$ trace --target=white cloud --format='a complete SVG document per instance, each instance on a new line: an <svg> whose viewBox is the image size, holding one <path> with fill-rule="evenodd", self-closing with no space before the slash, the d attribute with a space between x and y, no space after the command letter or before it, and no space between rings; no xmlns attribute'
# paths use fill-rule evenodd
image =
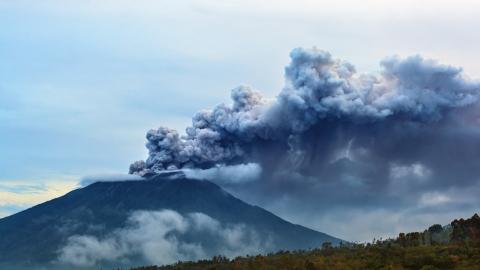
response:
<svg viewBox="0 0 480 270"><path fill-rule="evenodd" d="M420 205L423 206L435 206L448 203L453 201L451 197L446 194L438 192L429 192L422 194L422 195L419 200Z"/></svg>
<svg viewBox="0 0 480 270"><path fill-rule="evenodd" d="M117 259L125 252L125 247L121 246L113 239L107 239L100 241L96 238L92 236L72 236L69 240L68 246L62 250L60 260L79 266L93 266L98 259L111 260Z"/></svg>
<svg viewBox="0 0 480 270"><path fill-rule="evenodd" d="M202 213L195 213L183 215L171 210L162 210L160 211L136 211L130 217L127 226L114 231L106 237L100 238L89 235L76 235L69 238L67 244L59 250L58 263L79 266L92 266L111 261L129 261L132 257L139 256L147 263L160 265L173 263L179 260L195 260L221 254L232 257L253 252L257 253L262 251L269 243L260 244L257 234L246 226L241 224L222 224L218 221ZM207 236L207 240L185 240L184 236L190 233L196 239Z"/></svg>
<svg viewBox="0 0 480 270"><path fill-rule="evenodd" d="M392 179L413 178L420 180L423 180L427 178L431 175L431 171L425 166L419 163L412 163L414 164L406 165L399 165L393 164L390 169L390 176Z"/></svg>
<svg viewBox="0 0 480 270"><path fill-rule="evenodd" d="M390 178L389 185L389 190L390 194L401 194L405 192L409 192L417 189L421 186L426 184L430 181L433 171L421 163L413 163L408 165L392 164L390 165L389 178Z"/></svg>
<svg viewBox="0 0 480 270"><path fill-rule="evenodd" d="M195 179L207 180L224 183L228 184L229 183L235 184L236 183L246 182L258 180L262 173L262 169L260 165L256 163L246 163L248 164L243 164L224 166L219 166L207 169L186 169L182 170L188 178Z"/></svg>
<svg viewBox="0 0 480 270"><path fill-rule="evenodd" d="M87 176L83 177L80 181L80 187L84 187L96 182L104 182L125 181L133 181L146 180L140 176L136 175L128 174L101 174L99 175L95 175Z"/></svg>

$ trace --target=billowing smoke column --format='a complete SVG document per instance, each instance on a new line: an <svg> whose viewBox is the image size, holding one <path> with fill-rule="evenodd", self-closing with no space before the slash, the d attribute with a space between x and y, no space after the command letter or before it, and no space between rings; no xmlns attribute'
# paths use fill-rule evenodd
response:
<svg viewBox="0 0 480 270"><path fill-rule="evenodd" d="M185 136L181 137L176 130L163 127L150 130L146 136L148 141L146 146L149 150L149 156L146 162L138 161L132 164L130 168L130 173L143 174L147 172L156 172L181 168L211 167L217 164L224 164L243 157L245 153L243 145L259 136L258 131L264 125L261 119L268 108L265 102L259 94L246 87L240 87L232 91L232 98L234 102L232 106L220 105L211 111L203 111L196 114L192 120L192 126L187 128Z"/></svg>
<svg viewBox="0 0 480 270"><path fill-rule="evenodd" d="M142 175L146 173L185 168L208 168L213 166L252 162L260 163L263 167L281 166L290 170L328 177L335 177L330 165L348 149L346 158L353 161L355 157L385 165L385 170L395 164L423 162L422 155L432 151L416 152L417 157L407 157L400 145L411 137L414 145L456 120L449 119L456 115L468 115L462 112L477 106L480 84L463 77L461 69L444 65L415 56L404 59L394 57L381 61L382 71L378 76L357 73L353 65L334 58L327 52L315 49L296 48L290 53L291 62L285 69L286 85L274 101L266 100L258 93L247 87L238 87L232 91L232 105L221 104L212 110L198 112L192 119L192 125L186 129L186 135L180 135L177 131L164 127L150 130L146 135L149 154L147 162L139 161L131 165L130 173ZM369 174L368 170L359 169L359 175ZM452 139L439 134L444 142ZM380 166L375 173L383 170Z"/></svg>

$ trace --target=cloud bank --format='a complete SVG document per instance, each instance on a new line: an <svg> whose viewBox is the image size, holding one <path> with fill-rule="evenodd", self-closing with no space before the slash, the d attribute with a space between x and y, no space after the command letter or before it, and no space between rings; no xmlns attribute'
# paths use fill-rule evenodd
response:
<svg viewBox="0 0 480 270"><path fill-rule="evenodd" d="M42 183L38 183L38 180L12 180L0 179L0 218L10 215L37 204L63 195L77 187L77 184L74 178L70 177L64 177L64 179L46 180Z"/></svg>
<svg viewBox="0 0 480 270"><path fill-rule="evenodd" d="M480 83L467 77L460 68L444 65L417 55L405 58L391 57L381 61L381 72L377 75L358 73L352 64L335 58L323 50L297 48L290 53L291 62L285 69L285 86L274 100L268 100L249 87L241 86L231 91L232 104L220 104L213 109L198 112L184 135L165 127L150 130L146 135L149 154L147 160L134 163L130 168L130 173L142 175L148 172L158 172L175 169L203 169L253 163L261 167L260 181L218 182L243 199L263 206L283 216L331 233L336 232L317 226L323 222L311 220L312 213L321 217L342 209L357 214L381 207L393 212L403 209L406 215L419 211L432 212L448 203L452 210L474 209L479 200L464 202L461 198L442 200L442 206L434 202L454 190L464 190L467 194L478 185L480 172L480 112L479 103ZM304 216L297 209L305 209ZM338 236L351 239L347 234Z"/></svg>
<svg viewBox="0 0 480 270"><path fill-rule="evenodd" d="M242 224L222 224L218 221L202 213L194 213L183 215L171 210L162 210L160 211L136 211L130 216L126 226L115 231L104 237L98 237L90 235L77 235L69 237L65 246L59 250L58 263L71 265L79 267L90 267L106 262L121 263L144 263L160 265L173 263L180 260L198 260L221 254L230 257L260 252L268 247L268 243L259 242L255 231Z"/></svg>

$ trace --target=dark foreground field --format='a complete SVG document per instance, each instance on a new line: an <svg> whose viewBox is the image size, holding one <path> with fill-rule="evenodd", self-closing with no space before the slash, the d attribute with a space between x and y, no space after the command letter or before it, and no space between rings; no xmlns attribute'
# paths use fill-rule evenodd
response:
<svg viewBox="0 0 480 270"><path fill-rule="evenodd" d="M204 270L244 270L291 270L372 270L376 269L389 270L402 270L407 269L434 270L438 269L447 270L475 270L480 269L480 243L464 243L462 244L443 244L431 246L404 247L398 246L384 246L378 245L346 247L308 251L290 252L282 252L263 256L241 257L231 260L221 257L216 257L211 260L179 263L175 265L160 267L142 267L135 270Z"/></svg>

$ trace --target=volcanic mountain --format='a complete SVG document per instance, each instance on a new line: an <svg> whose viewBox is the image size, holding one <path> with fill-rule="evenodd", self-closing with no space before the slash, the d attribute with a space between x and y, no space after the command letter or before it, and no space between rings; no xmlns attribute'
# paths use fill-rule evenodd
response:
<svg viewBox="0 0 480 270"><path fill-rule="evenodd" d="M188 179L180 174L152 176L146 180L135 181L97 182L83 188L77 189L65 195L10 216L0 219L0 269L44 269L62 268L67 264L84 269L99 269L103 267L125 267L148 263L170 263L161 250L155 253L159 246L154 240L161 233L160 242L164 244L168 252L175 250L183 255L177 259L195 259L225 253L231 256L283 250L305 249L319 247L324 242L338 243L342 240L286 221L262 208L248 204L230 194L212 182ZM149 232L142 232L142 228L150 228ZM108 263L108 259L115 261L114 265ZM150 223L144 225L145 216ZM239 243L247 238L249 242ZM187 254L196 254L192 258Z"/></svg>

